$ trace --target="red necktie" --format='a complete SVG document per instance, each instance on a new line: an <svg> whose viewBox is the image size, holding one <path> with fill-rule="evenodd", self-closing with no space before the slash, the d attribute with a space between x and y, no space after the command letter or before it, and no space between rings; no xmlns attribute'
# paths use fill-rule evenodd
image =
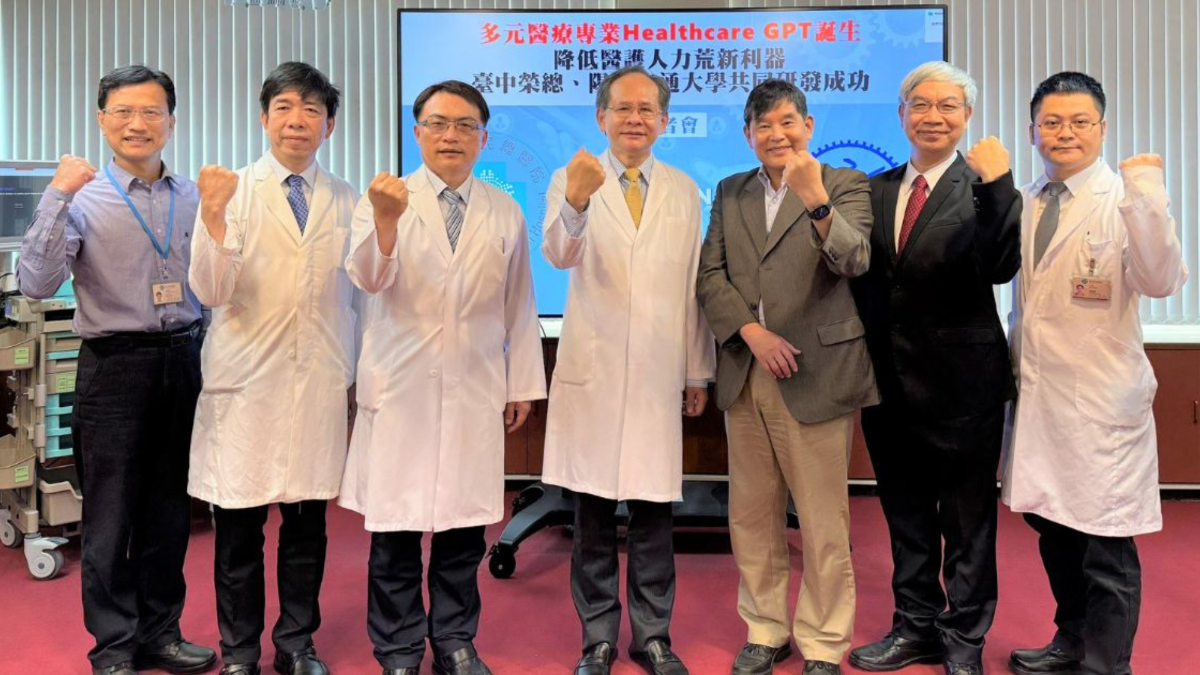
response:
<svg viewBox="0 0 1200 675"><path fill-rule="evenodd" d="M924 175L918 175L914 180L905 212L897 250L898 254L902 252L927 199L926 189L927 183Z"/></svg>

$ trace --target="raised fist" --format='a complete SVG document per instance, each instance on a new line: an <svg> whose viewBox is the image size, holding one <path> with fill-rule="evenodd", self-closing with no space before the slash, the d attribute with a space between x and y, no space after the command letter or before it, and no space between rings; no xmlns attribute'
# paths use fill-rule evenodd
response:
<svg viewBox="0 0 1200 675"><path fill-rule="evenodd" d="M594 156L581 147L566 166L566 198L569 204L577 211L582 211L594 193L602 186L606 179L606 174L601 162Z"/></svg>
<svg viewBox="0 0 1200 675"><path fill-rule="evenodd" d="M1140 166L1150 166L1159 168L1163 168L1163 161L1160 155L1154 154L1136 154L1120 162L1118 167L1122 170L1129 168Z"/></svg>
<svg viewBox="0 0 1200 675"><path fill-rule="evenodd" d="M238 187L238 177L235 172L219 165L206 165L201 168L197 178L197 187L200 198L202 210L210 213L223 214L227 206L232 199Z"/></svg>
<svg viewBox="0 0 1200 675"><path fill-rule="evenodd" d="M62 155L55 174L51 181L50 186L63 192L73 195L81 189L89 182L95 178L96 168L83 158L70 155Z"/></svg>
<svg viewBox="0 0 1200 675"><path fill-rule="evenodd" d="M367 190L367 196L373 206L375 222L395 225L404 213L408 204L409 192L402 179L387 172L381 172L374 177Z"/></svg>
<svg viewBox="0 0 1200 675"><path fill-rule="evenodd" d="M806 208L812 209L825 204L829 201L828 196L822 181L821 164L809 151L805 150L798 152L794 152L788 159L784 169L782 178L784 183L801 199Z"/></svg>
<svg viewBox="0 0 1200 675"><path fill-rule="evenodd" d="M969 150L966 156L966 161L968 165L981 179L985 183L991 182L1001 177L1010 170L1008 152L999 139L992 135L981 140Z"/></svg>

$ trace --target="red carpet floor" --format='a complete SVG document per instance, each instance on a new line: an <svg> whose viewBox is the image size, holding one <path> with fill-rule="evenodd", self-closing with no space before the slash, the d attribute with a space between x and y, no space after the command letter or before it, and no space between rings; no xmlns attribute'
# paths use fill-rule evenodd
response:
<svg viewBox="0 0 1200 675"><path fill-rule="evenodd" d="M496 674L569 673L579 653L580 632L568 591L569 538L560 529L540 532L522 544L515 577L501 581L480 570L484 611L477 645ZM1200 502L1165 502L1165 532L1138 539L1144 572L1144 601L1134 657L1134 672L1176 675L1200 672ZM33 673L62 675L90 673L85 656L91 642L81 619L78 543L66 547L66 573L49 583L32 580L19 552L0 548L0 675ZM682 531L677 538L678 595L672 629L675 648L695 675L726 674L746 634L735 608L737 575L725 530ZM337 675L378 674L365 631L367 537L356 514L330 509L330 548L322 601L324 625L315 638L319 652ZM987 672L1006 673L1007 654L1014 648L1044 644L1052 634L1052 604L1033 535L1021 519L1002 507L999 532L1000 604L985 655ZM888 629L891 611L889 544L878 501L869 497L852 498L853 539L859 601L854 646L875 640ZM190 589L182 630L189 639L215 647L218 640L211 580L214 533L199 521L193 534L186 571ZM643 671L625 656L629 628L625 623L615 675L632 675ZM269 672L273 651L268 636L277 608L270 599L262 665ZM795 656L777 667L776 673L799 674L803 667ZM909 675L940 674L940 667L915 666L903 671ZM798 533L791 533L794 575L800 564ZM268 552L268 598L274 591L274 555ZM499 535L500 525L489 529L489 544ZM270 527L278 527L278 513L273 512ZM274 545L273 533L268 535L268 549Z"/></svg>

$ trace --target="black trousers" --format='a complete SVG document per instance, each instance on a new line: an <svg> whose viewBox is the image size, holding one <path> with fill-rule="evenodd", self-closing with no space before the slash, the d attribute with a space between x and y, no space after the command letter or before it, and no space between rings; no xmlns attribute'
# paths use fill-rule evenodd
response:
<svg viewBox="0 0 1200 675"><path fill-rule="evenodd" d="M222 657L225 663L256 663L261 655L261 636L265 623L264 531L269 505L230 510L213 506L216 531L214 577ZM319 594L324 572L327 545L326 530L326 503L322 499L278 504L282 516L277 555L277 578L280 614L272 632L272 642L279 653L290 653L312 647L312 636L320 625Z"/></svg>
<svg viewBox="0 0 1200 675"><path fill-rule="evenodd" d="M1039 549L1056 603L1055 622L1058 630L1054 640L1065 650L1081 659L1084 674L1127 675L1131 672L1130 660L1140 612L1141 596L1141 568L1133 537L1104 537L1081 532L1033 514L1026 514L1025 519L1039 535Z"/></svg>
<svg viewBox="0 0 1200 675"><path fill-rule="evenodd" d="M423 533L414 531L372 532L368 579L368 634L373 644L375 658L385 669L414 668L419 666L425 653L425 642L428 637L436 656L446 655L472 644L477 633L481 609L478 581L478 569L486 550L485 527L478 526L441 531L432 534L428 576L429 612L424 607L421 585L423 572L421 540Z"/></svg>
<svg viewBox="0 0 1200 675"><path fill-rule="evenodd" d="M863 431L877 479L881 503L890 533L894 568L892 585L895 601L892 631L909 639L942 639L949 659L973 664L981 660L985 636L993 621L997 599L996 542L997 512L996 477L1003 433L1004 407L950 420L919 419L903 406L884 404L862 410Z"/></svg>
<svg viewBox="0 0 1200 675"><path fill-rule="evenodd" d="M603 642L617 645L621 617L617 536L616 501L583 493L576 493L575 524L571 566L571 594L583 628L583 646L585 650ZM649 639L659 638L670 643L669 626L675 595L675 574L672 533L673 525L672 504L628 499L629 519L627 529L627 597L632 635L632 650L642 650Z"/></svg>
<svg viewBox="0 0 1200 675"><path fill-rule="evenodd" d="M133 659L139 648L153 649L181 639L179 626L186 590L183 569L190 528L190 500L186 492L190 442L196 402L201 387L199 329L171 336L112 337L84 340L80 350L72 428L75 461L83 495L81 580L85 626L97 642L88 655L94 667L102 668Z"/></svg>

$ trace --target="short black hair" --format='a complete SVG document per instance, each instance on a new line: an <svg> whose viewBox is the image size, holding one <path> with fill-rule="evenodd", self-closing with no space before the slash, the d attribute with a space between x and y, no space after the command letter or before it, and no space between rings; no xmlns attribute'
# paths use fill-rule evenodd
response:
<svg viewBox="0 0 1200 675"><path fill-rule="evenodd" d="M315 94L324 103L329 118L335 118L340 102L340 90L318 69L306 63L293 61L281 64L271 72L263 83L259 99L262 112L268 114L270 102L285 91L296 91L303 99Z"/></svg>
<svg viewBox="0 0 1200 675"><path fill-rule="evenodd" d="M661 112L668 112L671 94L670 88L665 78L651 73L641 65L634 64L619 69L607 75L598 88L596 95L596 111L602 111L607 108L611 98L611 88L616 81L627 75L638 74L646 76L657 86L658 102Z"/></svg>
<svg viewBox="0 0 1200 675"><path fill-rule="evenodd" d="M413 105L413 114L415 119L419 121L424 107L428 100L438 93L445 93L455 95L465 100L479 109L482 125L486 126L490 117L490 112L487 104L481 92L473 86L458 80L446 80L429 86L422 91L415 99Z"/></svg>
<svg viewBox="0 0 1200 675"><path fill-rule="evenodd" d="M1036 117L1044 98L1049 95L1060 94L1081 93L1091 95L1102 120L1105 112L1106 99L1102 86L1097 80L1086 74L1072 71L1065 71L1053 75L1040 83L1036 89L1031 102L1031 121L1036 121Z"/></svg>
<svg viewBox="0 0 1200 675"><path fill-rule="evenodd" d="M173 115L176 105L176 96L174 84L170 77L164 72L151 69L143 65L131 65L114 69L102 77L99 83L97 104L100 110L104 110L110 93L120 88L147 82L156 82L165 90L168 106L168 113Z"/></svg>
<svg viewBox="0 0 1200 675"><path fill-rule="evenodd" d="M776 107L780 102L791 101L801 117L808 118L806 98L804 93L794 84L785 80L777 79L769 79L755 86L748 96L744 111L744 121L747 128L754 119L764 116Z"/></svg>

